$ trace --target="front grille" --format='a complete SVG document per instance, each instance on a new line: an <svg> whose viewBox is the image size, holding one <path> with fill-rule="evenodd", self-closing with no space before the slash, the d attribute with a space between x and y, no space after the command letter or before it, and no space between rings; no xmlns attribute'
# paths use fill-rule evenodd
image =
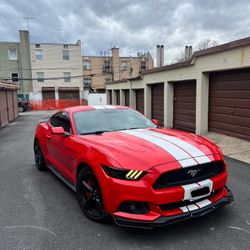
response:
<svg viewBox="0 0 250 250"><path fill-rule="evenodd" d="M207 197L203 198L193 201L181 201L173 203L171 203L160 205L161 210L166 211L167 211L179 208L185 206L191 205L196 203L205 199L208 199L218 195L223 189L224 188L221 188L213 192Z"/></svg>
<svg viewBox="0 0 250 250"><path fill-rule="evenodd" d="M157 180L154 184L153 187L154 189L158 189L178 186L185 185L201 181L207 179L212 178L218 175L224 171L224 162L222 161L215 161L213 162L212 162L195 166L184 168L163 173Z"/></svg>

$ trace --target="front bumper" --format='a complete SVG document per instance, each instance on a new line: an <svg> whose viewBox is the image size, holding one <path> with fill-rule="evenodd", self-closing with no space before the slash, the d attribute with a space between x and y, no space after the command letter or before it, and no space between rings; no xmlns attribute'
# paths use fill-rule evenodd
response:
<svg viewBox="0 0 250 250"><path fill-rule="evenodd" d="M189 211L185 213L177 215L169 216L162 216L157 219L154 221L146 221L126 219L124 218L113 216L115 223L120 226L129 227L142 228L147 229L151 229L155 227L159 227L168 225L182 221L193 218L200 217L212 212L218 208L222 207L230 203L234 200L232 192L230 190L226 190L228 194L218 201L214 202L207 206L193 211Z"/></svg>

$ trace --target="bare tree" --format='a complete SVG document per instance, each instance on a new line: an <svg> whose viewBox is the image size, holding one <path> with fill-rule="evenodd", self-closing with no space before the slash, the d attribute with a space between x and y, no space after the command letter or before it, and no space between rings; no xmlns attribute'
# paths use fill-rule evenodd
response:
<svg viewBox="0 0 250 250"><path fill-rule="evenodd" d="M178 63L185 62L186 61L185 50L180 51L179 53L175 58L173 62L174 63Z"/></svg>
<svg viewBox="0 0 250 250"><path fill-rule="evenodd" d="M219 44L218 42L209 38L205 38L207 39L204 39L198 42L196 46L195 47L195 51L201 50L216 46Z"/></svg>
<svg viewBox="0 0 250 250"><path fill-rule="evenodd" d="M216 46L219 44L218 42L209 38L208 38L201 40L195 45L194 50L195 51L201 50ZM174 63L179 63L187 61L189 58L187 60L185 53L185 49L181 51L180 51L178 55L175 58L173 62Z"/></svg>

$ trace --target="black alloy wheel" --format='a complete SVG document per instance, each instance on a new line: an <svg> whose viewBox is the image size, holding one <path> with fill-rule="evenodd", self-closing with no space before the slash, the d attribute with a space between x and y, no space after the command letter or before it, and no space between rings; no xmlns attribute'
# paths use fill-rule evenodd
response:
<svg viewBox="0 0 250 250"><path fill-rule="evenodd" d="M21 106L18 107L18 112L20 113L24 112L24 108Z"/></svg>
<svg viewBox="0 0 250 250"><path fill-rule="evenodd" d="M43 154L42 155L41 147L38 141L39 140L35 140L34 145L34 152L35 158L36 168L41 171L45 170L46 169L46 165Z"/></svg>
<svg viewBox="0 0 250 250"><path fill-rule="evenodd" d="M77 198L80 206L85 215L92 220L98 222L106 222L108 217L104 209L104 207L102 195L100 187L97 179L95 175L91 169L86 167L86 168L82 169L78 176L78 178L76 188Z"/></svg>

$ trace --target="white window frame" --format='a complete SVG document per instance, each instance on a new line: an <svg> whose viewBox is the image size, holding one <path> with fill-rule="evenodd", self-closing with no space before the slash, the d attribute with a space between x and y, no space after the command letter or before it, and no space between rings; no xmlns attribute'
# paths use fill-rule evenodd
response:
<svg viewBox="0 0 250 250"><path fill-rule="evenodd" d="M71 82L71 72L63 72L64 78L64 82L67 83Z"/></svg>
<svg viewBox="0 0 250 250"><path fill-rule="evenodd" d="M65 60L70 60L70 54L69 56L70 52L69 54L69 49L63 49L62 52L62 59ZM64 55L64 51L65 53L67 50L67 55Z"/></svg>
<svg viewBox="0 0 250 250"><path fill-rule="evenodd" d="M36 72L37 80L37 82L44 82L44 72ZM38 75L41 74L40 76ZM42 76L41 77L41 75L42 75Z"/></svg>
<svg viewBox="0 0 250 250"><path fill-rule="evenodd" d="M89 61L84 61L83 64L83 69L86 70L90 70L91 68L91 62Z"/></svg>
<svg viewBox="0 0 250 250"><path fill-rule="evenodd" d="M17 60L17 48L9 48L8 51L9 60ZM10 57L12 56L10 51L12 50L15 50L15 56L14 57Z"/></svg>
<svg viewBox="0 0 250 250"><path fill-rule="evenodd" d="M38 60L43 60L43 50L41 49L35 49L35 59ZM42 52L39 54L37 54L37 52ZM42 57L39 57L40 56Z"/></svg>

